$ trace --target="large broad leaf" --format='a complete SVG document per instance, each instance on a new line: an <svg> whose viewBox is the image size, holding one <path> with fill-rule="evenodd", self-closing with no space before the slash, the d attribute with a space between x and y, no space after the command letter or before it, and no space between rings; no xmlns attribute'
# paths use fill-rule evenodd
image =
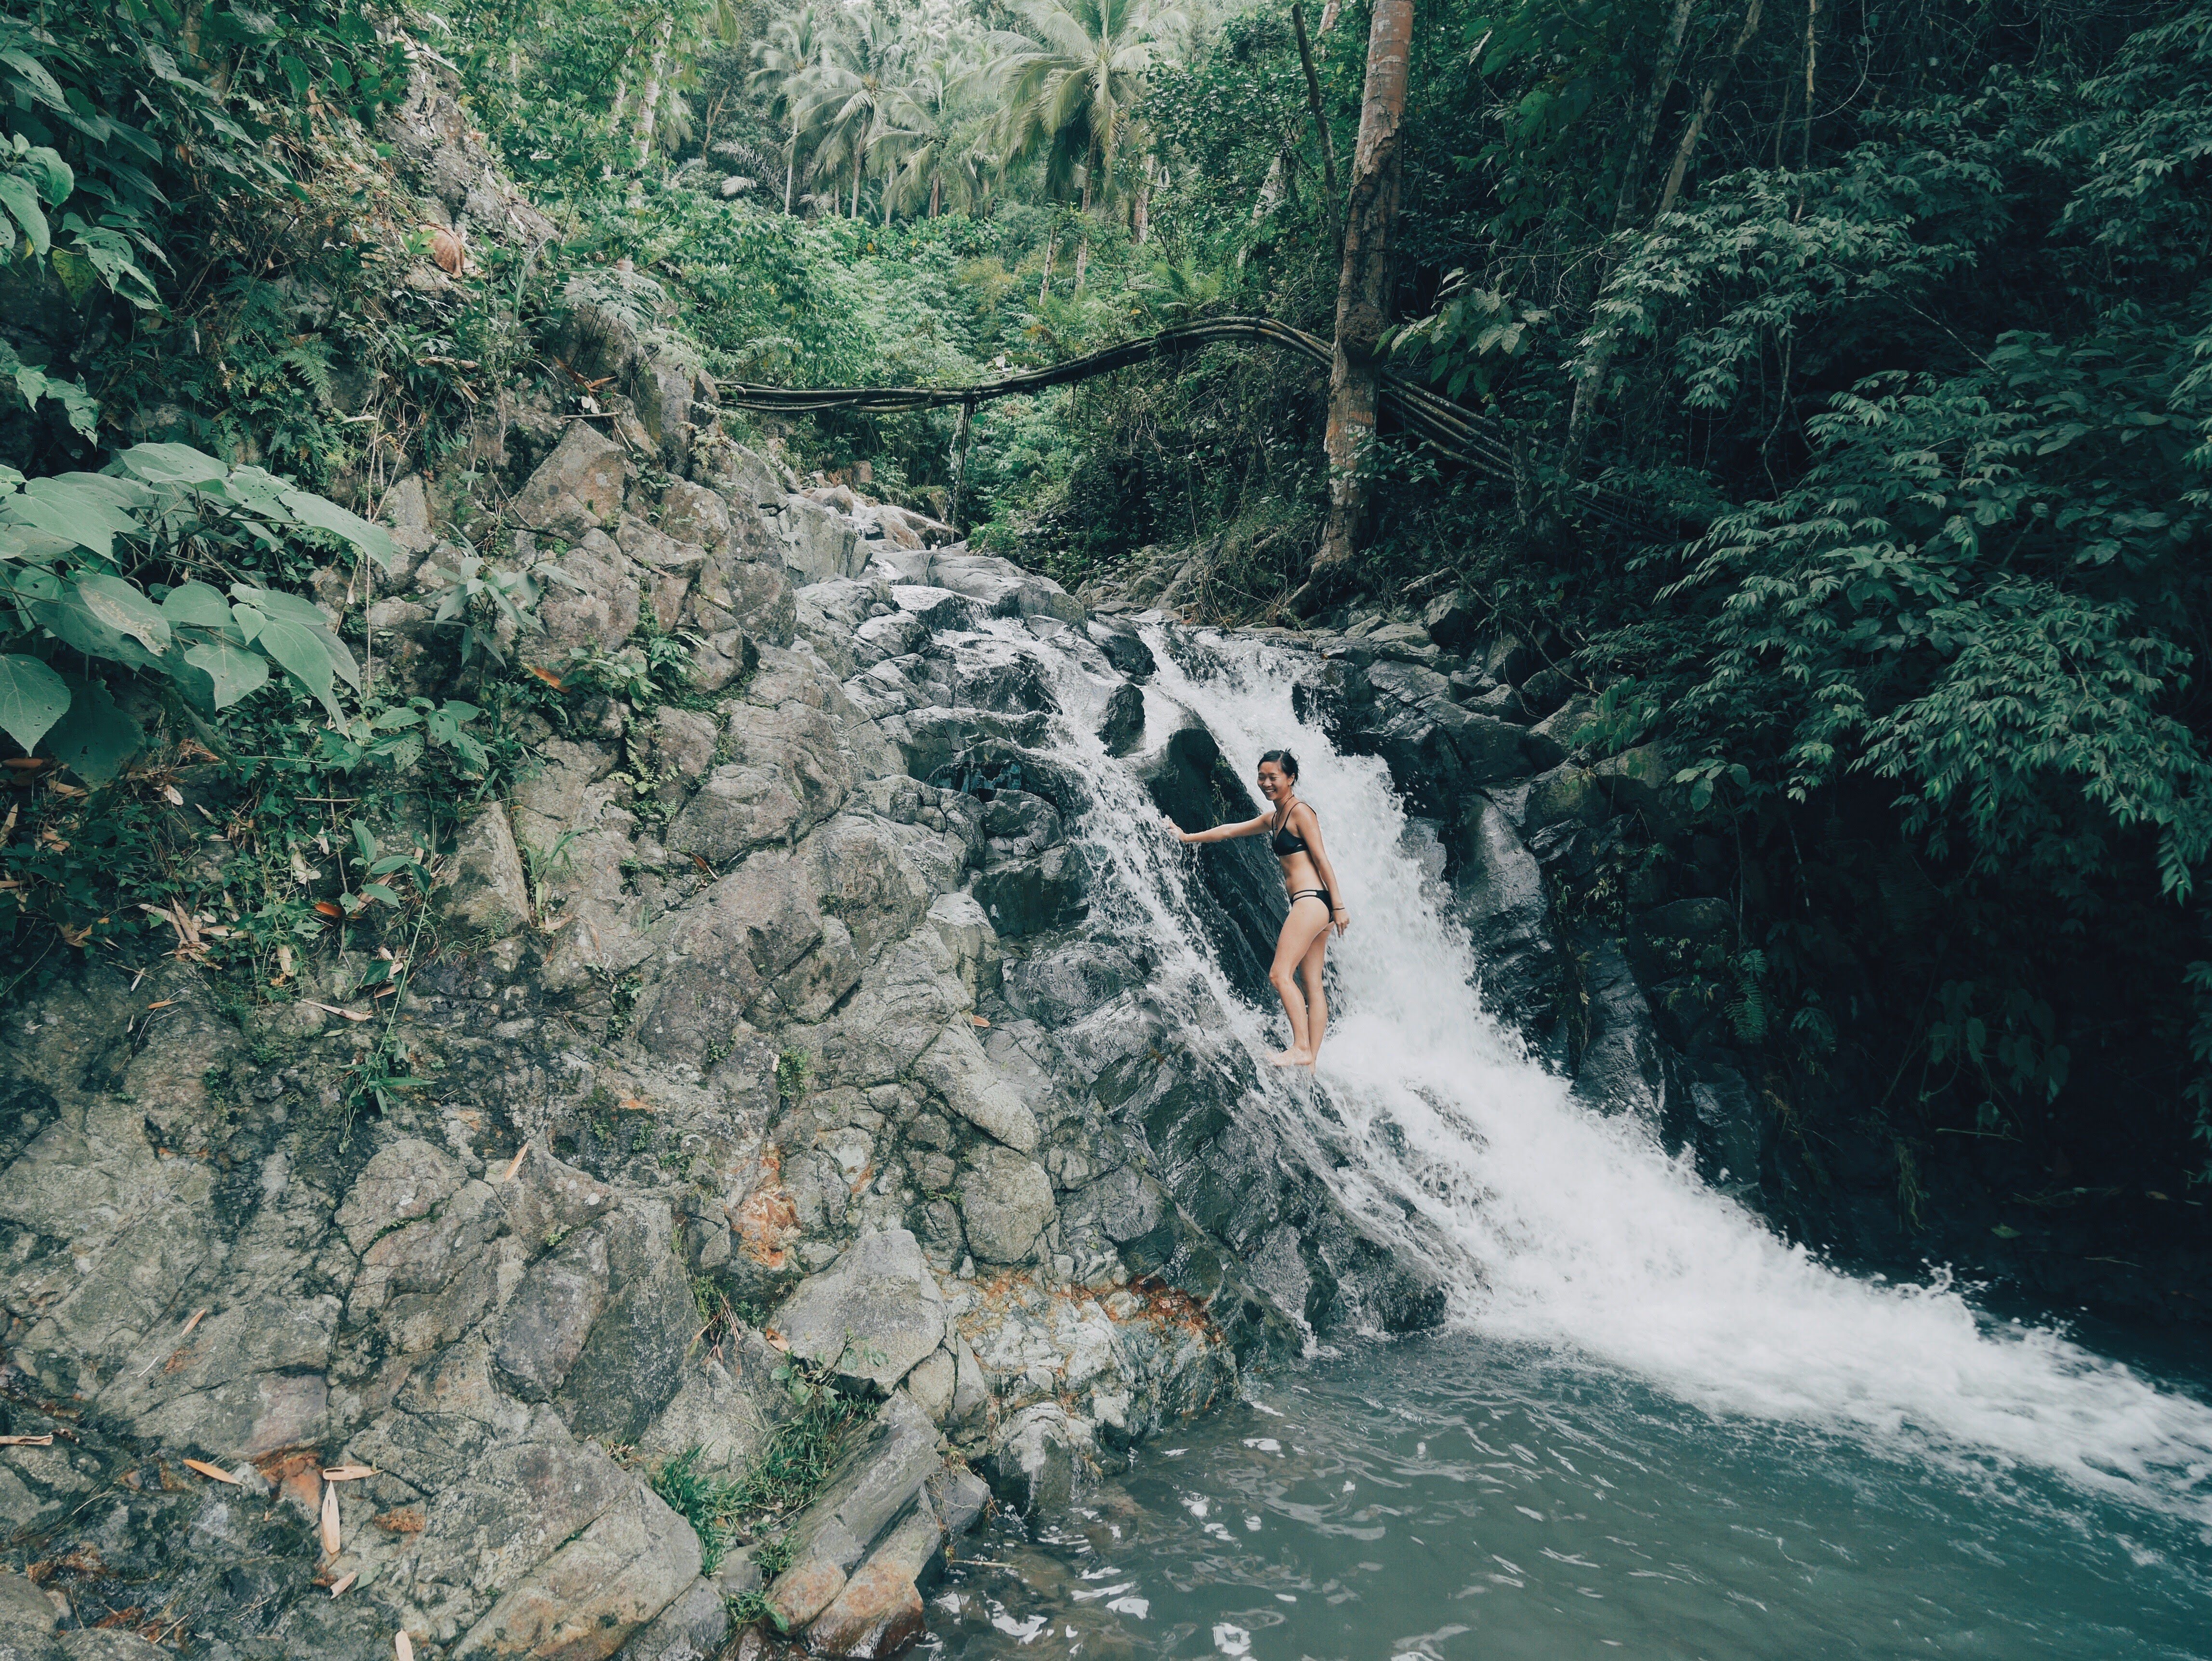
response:
<svg viewBox="0 0 2212 1661"><path fill-rule="evenodd" d="M19 654L0 655L0 726L28 753L70 708L70 689L60 675L40 660Z"/></svg>
<svg viewBox="0 0 2212 1661"><path fill-rule="evenodd" d="M228 472L224 463L191 447L175 443L142 443L118 453L115 462L134 477L155 484L195 485L222 483Z"/></svg>
<svg viewBox="0 0 2212 1661"><path fill-rule="evenodd" d="M266 616L292 621L312 633L324 648L337 676L358 691L362 684L359 666L352 654L332 630L329 618L319 605L293 594L235 583L232 591L234 596Z"/></svg>
<svg viewBox="0 0 2212 1661"><path fill-rule="evenodd" d="M134 637L121 631L94 613L77 583L63 581L56 599L28 601L27 607L36 622L70 645L89 656L124 664L133 668L157 668L161 660ZM16 592L21 598L25 586L19 579Z"/></svg>
<svg viewBox="0 0 2212 1661"><path fill-rule="evenodd" d="M0 506L0 514L9 524L34 528L107 558L112 558L115 526L111 520L116 511L75 492L50 489L34 493L27 488L26 492L7 497ZM35 480L33 484L50 484L51 481Z"/></svg>
<svg viewBox="0 0 2212 1661"><path fill-rule="evenodd" d="M65 677L72 697L68 714L46 734L46 748L62 765L66 766L91 785L110 782L144 745L144 734L138 723L116 704L106 686L95 678Z"/></svg>
<svg viewBox="0 0 2212 1661"><path fill-rule="evenodd" d="M29 179L14 173L0 173L0 204L11 215L27 239L33 254L43 259L51 250L51 228L40 205L38 191Z"/></svg>
<svg viewBox="0 0 2212 1661"><path fill-rule="evenodd" d="M211 705L218 711L242 699L265 684L269 678L267 661L258 652L219 639L189 647L183 654L184 660L209 678Z"/></svg>
<svg viewBox="0 0 2212 1661"><path fill-rule="evenodd" d="M17 48L0 49L0 61L20 76L25 87L35 99L65 114L70 111L62 88L41 63Z"/></svg>
<svg viewBox="0 0 2212 1661"><path fill-rule="evenodd" d="M288 486L284 493L284 502L298 522L337 534L366 553L381 567L390 569L395 554L390 532L367 521L322 497Z"/></svg>
<svg viewBox="0 0 2212 1661"><path fill-rule="evenodd" d="M295 678L322 702L333 723L343 722L343 715L333 696L333 665L328 651L313 631L286 618L270 617L263 624L255 643Z"/></svg>
<svg viewBox="0 0 2212 1661"><path fill-rule="evenodd" d="M169 624L161 608L133 585L122 578L104 575L88 575L77 579L77 588L88 610L103 624L135 638L149 651L158 654L167 648L170 641Z"/></svg>
<svg viewBox="0 0 2212 1661"><path fill-rule="evenodd" d="M162 614L173 625L195 625L221 630L232 628L231 609L219 591L204 583L189 581L172 590L161 602Z"/></svg>

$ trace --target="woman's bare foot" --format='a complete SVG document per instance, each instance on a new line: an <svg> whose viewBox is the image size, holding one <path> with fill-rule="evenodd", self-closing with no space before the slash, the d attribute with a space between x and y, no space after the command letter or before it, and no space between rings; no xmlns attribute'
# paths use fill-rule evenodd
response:
<svg viewBox="0 0 2212 1661"><path fill-rule="evenodd" d="M1270 1055L1267 1059L1271 1066L1282 1068L1298 1067L1311 1068L1314 1064L1314 1057L1295 1050L1288 1050Z"/></svg>

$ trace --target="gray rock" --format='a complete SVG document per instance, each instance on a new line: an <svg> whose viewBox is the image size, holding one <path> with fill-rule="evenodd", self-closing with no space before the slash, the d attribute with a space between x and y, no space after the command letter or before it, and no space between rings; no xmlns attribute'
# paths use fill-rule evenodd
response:
<svg viewBox="0 0 2212 1661"><path fill-rule="evenodd" d="M714 1580L701 1579L672 1602L650 1624L631 1639L622 1652L624 1661L713 1661L728 1636L730 1622L724 1586L719 1578Z"/></svg>
<svg viewBox="0 0 2212 1661"><path fill-rule="evenodd" d="M803 583L860 576L866 567L866 555L856 525L851 520L825 506L799 496L785 497L777 525L783 541L782 559L787 569Z"/></svg>
<svg viewBox="0 0 2212 1661"><path fill-rule="evenodd" d="M453 1649L455 1660L522 1655L587 1658L611 1656L637 1629L657 1617L699 1576L700 1544L690 1526L651 1491L635 1485L497 1602Z"/></svg>
<svg viewBox="0 0 2212 1661"><path fill-rule="evenodd" d="M1430 639L1443 650L1457 653L1466 650L1482 627L1486 616L1472 597L1460 592L1439 596L1429 602L1421 617Z"/></svg>
<svg viewBox="0 0 2212 1661"><path fill-rule="evenodd" d="M1083 916L1088 871L1079 849L1063 844L1031 857L995 858L970 890L1002 938L1019 939L1071 926Z"/></svg>
<svg viewBox="0 0 2212 1661"><path fill-rule="evenodd" d="M507 1306L494 1354L500 1375L523 1400L545 1400L556 1390L582 1351L592 1329L605 1309L608 1295L609 1267L605 1237L594 1229L568 1240L532 1265Z"/></svg>
<svg viewBox="0 0 2212 1661"><path fill-rule="evenodd" d="M978 601L989 615L1005 617L1047 617L1073 624L1084 620L1084 605L1056 583L999 557L971 553L961 548L940 551L930 560L928 581Z"/></svg>
<svg viewBox="0 0 2212 1661"><path fill-rule="evenodd" d="M514 933L527 922L531 910L526 879L504 807L495 800L478 811L465 830L438 893L447 915L465 927L502 936Z"/></svg>
<svg viewBox="0 0 2212 1661"><path fill-rule="evenodd" d="M1008 1147L1024 1154L1034 1153L1040 1139L1036 1114L992 1064L964 1019L946 1028L916 1060L912 1069L916 1080L939 1095L953 1111Z"/></svg>
<svg viewBox="0 0 2212 1661"><path fill-rule="evenodd" d="M1071 1503L1079 1479L1095 1468L1092 1423L1069 1413L1056 1402L1043 1402L1024 1409L1006 1427L984 1469L994 1494L1015 1511L1031 1516L1064 1512Z"/></svg>
<svg viewBox="0 0 2212 1661"><path fill-rule="evenodd" d="M1124 684L1110 696L1097 732L1109 753L1117 756L1127 755L1140 745L1145 733L1145 705L1142 693L1134 684Z"/></svg>
<svg viewBox="0 0 2212 1661"><path fill-rule="evenodd" d="M613 525L622 510L626 467L622 447L585 423L572 423L558 445L532 473L511 504L515 520L532 530L576 541L592 529Z"/></svg>
<svg viewBox="0 0 2212 1661"><path fill-rule="evenodd" d="M544 630L529 642L532 654L557 659L568 649L580 648L611 654L620 650L637 626L642 598L637 569L611 538L593 528L556 563L565 581L551 586L535 613Z"/></svg>
<svg viewBox="0 0 2212 1661"><path fill-rule="evenodd" d="M23 1574L0 1569L0 1632L52 1632L58 1621L58 1610L44 1591Z"/></svg>
<svg viewBox="0 0 2212 1661"><path fill-rule="evenodd" d="M1674 770L1662 745L1650 742L1596 762L1591 770L1617 811L1664 814L1663 794L1669 788Z"/></svg>
<svg viewBox="0 0 2212 1661"><path fill-rule="evenodd" d="M1554 710L1535 723L1530 731L1559 745L1571 752L1580 747L1580 733L1594 719L1597 707L1595 700L1579 693L1569 697Z"/></svg>
<svg viewBox="0 0 2212 1661"><path fill-rule="evenodd" d="M974 627L975 605L969 598L947 588L921 585L893 584L890 592L892 603L905 615L911 617L932 632L963 630Z"/></svg>
<svg viewBox="0 0 2212 1661"><path fill-rule="evenodd" d="M1153 654L1137 633L1125 626L1094 618L1088 625L1088 632L1112 667L1132 679L1140 681L1152 674L1157 667Z"/></svg>
<svg viewBox="0 0 2212 1661"><path fill-rule="evenodd" d="M902 1228L861 1236L829 1270L805 1280L776 1312L774 1323L795 1354L889 1391L922 1360L937 1350L945 1333L944 1298L913 1233Z"/></svg>
<svg viewBox="0 0 2212 1661"><path fill-rule="evenodd" d="M465 1171L449 1154L417 1138L404 1137L382 1146L364 1166L333 1218L355 1252L365 1251L380 1236L401 1225L426 1217L456 1193L467 1179Z"/></svg>
<svg viewBox="0 0 2212 1661"><path fill-rule="evenodd" d="M981 1517L991 1499L989 1486L979 1476L969 1470L949 1467L931 1476L924 1486L934 1511L948 1537L957 1537L968 1532Z"/></svg>
<svg viewBox="0 0 2212 1661"><path fill-rule="evenodd" d="M1035 1261L1042 1233L1056 1214L1050 1181L1040 1165L1008 1150L988 1144L973 1150L959 1185L960 1207L969 1246L979 1262L1017 1265Z"/></svg>
<svg viewBox="0 0 2212 1661"><path fill-rule="evenodd" d="M562 1378L561 1396L574 1430L611 1445L635 1445L687 1382L686 1356L700 1323L685 1267L669 1248L664 1231L659 1251L647 1272L623 1285L592 1325L582 1349Z"/></svg>

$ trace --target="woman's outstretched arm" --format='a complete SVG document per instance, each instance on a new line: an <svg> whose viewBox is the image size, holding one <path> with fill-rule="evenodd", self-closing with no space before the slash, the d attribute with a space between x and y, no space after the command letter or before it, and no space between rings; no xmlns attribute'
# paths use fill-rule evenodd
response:
<svg viewBox="0 0 2212 1661"><path fill-rule="evenodd" d="M1317 815L1309 805L1301 802L1291 816L1294 820L1303 816L1305 824L1291 827L1304 841L1322 882L1331 897L1332 913L1331 922L1339 935L1349 926L1349 912L1325 849Z"/></svg>
<svg viewBox="0 0 2212 1661"><path fill-rule="evenodd" d="M1268 829L1271 820L1270 815L1263 814L1250 820L1238 824L1216 826L1196 833L1184 832L1171 818L1163 814L1162 824L1184 844L1216 843L1262 833Z"/></svg>

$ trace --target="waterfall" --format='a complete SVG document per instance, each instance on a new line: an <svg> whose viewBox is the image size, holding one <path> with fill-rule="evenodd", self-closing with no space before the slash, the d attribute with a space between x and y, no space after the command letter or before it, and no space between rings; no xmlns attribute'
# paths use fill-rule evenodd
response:
<svg viewBox="0 0 2212 1661"><path fill-rule="evenodd" d="M1447 1253L1452 1323L1556 1356L1559 1365L1630 1373L1712 1415L1789 1422L1857 1438L1879 1453L1985 1472L2042 1468L2113 1497L2212 1523L2212 1411L2046 1328L1993 1320L1939 1276L1920 1287L1839 1273L1705 1183L1631 1121L1601 1118L1577 1104L1480 1001L1480 966L1441 904L1430 839L1409 821L1379 760L1343 756L1293 712L1290 690L1314 660L1249 640L1154 630L1146 633L1159 665L1146 693L1150 743L1178 718L1202 721L1241 776L1252 779L1261 751L1285 745L1300 757L1299 794L1317 811L1352 925L1331 947L1333 1022L1316 1077L1263 1074L1259 1106L1310 1144L1336 1149L1334 1181L1347 1205L1386 1232L1411 1209L1427 1226L1398 1232L1401 1249ZM1232 991L1195 920L1192 854L1164 835L1145 791L1089 730L1113 678L1087 643L1074 636L1036 643L1062 693L1061 744L1093 770L1097 800L1077 833L1126 910L1117 927L1149 934L1164 978L1201 983L1255 1051L1279 1043L1279 1012L1258 1010Z"/></svg>

